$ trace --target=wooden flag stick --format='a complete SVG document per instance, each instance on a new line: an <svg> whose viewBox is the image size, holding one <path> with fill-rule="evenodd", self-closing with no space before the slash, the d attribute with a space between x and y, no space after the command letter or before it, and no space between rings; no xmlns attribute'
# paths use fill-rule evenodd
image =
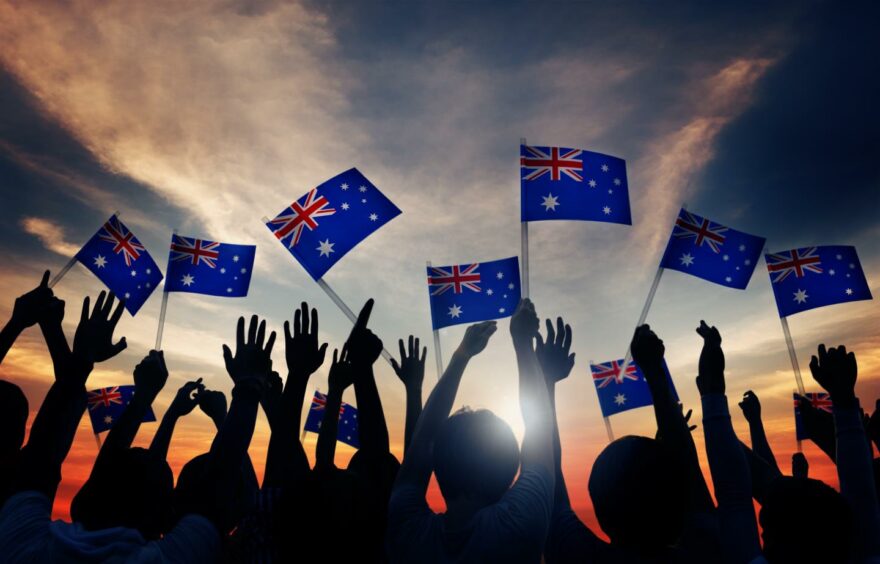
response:
<svg viewBox="0 0 880 564"><path fill-rule="evenodd" d="M796 382L799 395L804 396L805 394L805 390L795 350L788 323L786 317L780 317L781 322L787 346Z"/></svg>
<svg viewBox="0 0 880 564"><path fill-rule="evenodd" d="M317 284L350 320L352 323L356 323L357 319L357 315L351 310L331 287L322 279L315 280ZM383 347L381 355L391 366L391 354Z"/></svg>
<svg viewBox="0 0 880 564"><path fill-rule="evenodd" d="M443 362L441 349L440 344L440 337L438 328L433 330L433 335L435 351L435 356L437 372L437 377L438 381L442 377L443 371ZM431 261L427 261L426 264L429 269L432 265Z"/></svg>
<svg viewBox="0 0 880 564"><path fill-rule="evenodd" d="M615 440L609 417L605 416L603 418L608 438L609 444Z"/></svg>
<svg viewBox="0 0 880 564"><path fill-rule="evenodd" d="M161 350L162 339L164 330L169 293L167 289L167 283L163 283L163 295L161 305L156 337L155 350ZM172 232L172 243L174 236L179 232L175 228ZM168 272L168 268L166 266L166 272ZM170 263L170 254L169 256L169 265Z"/></svg>
<svg viewBox="0 0 880 564"><path fill-rule="evenodd" d="M53 288L67 273L76 263L78 260L74 255L67 263L51 280L48 284L48 288ZM118 210L114 212L113 216L119 217L120 213Z"/></svg>
<svg viewBox="0 0 880 564"><path fill-rule="evenodd" d="M521 258L522 262L521 267L521 298L529 298L529 253L528 230L528 221L521 221ZM526 145L527 143L525 138L520 138L520 145ZM523 198L521 193L520 198Z"/></svg>

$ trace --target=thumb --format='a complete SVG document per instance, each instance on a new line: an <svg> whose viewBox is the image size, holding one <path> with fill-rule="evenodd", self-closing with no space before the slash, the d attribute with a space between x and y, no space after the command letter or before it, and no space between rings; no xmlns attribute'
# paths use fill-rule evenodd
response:
<svg viewBox="0 0 880 564"><path fill-rule="evenodd" d="M223 356L224 360L227 370L229 369L233 359L231 351L227 345L223 343L222 347L223 351Z"/></svg>
<svg viewBox="0 0 880 564"><path fill-rule="evenodd" d="M111 349L112 353L111 356L115 356L127 348L127 343L125 337L122 337L116 344L112 345Z"/></svg>

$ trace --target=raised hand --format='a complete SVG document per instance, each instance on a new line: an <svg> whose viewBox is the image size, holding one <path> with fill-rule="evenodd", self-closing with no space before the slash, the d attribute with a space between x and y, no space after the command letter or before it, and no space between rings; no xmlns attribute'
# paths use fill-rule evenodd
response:
<svg viewBox="0 0 880 564"><path fill-rule="evenodd" d="M749 390L744 395L742 401L738 404L742 411L745 418L750 423L761 420L761 405L758 396L753 391Z"/></svg>
<svg viewBox="0 0 880 564"><path fill-rule="evenodd" d="M854 389L857 377L857 364L854 352L847 353L845 345L827 350L824 344L820 344L818 348L818 356L812 356L810 366L813 377L831 396L833 401L837 406L846 403L852 403L855 399Z"/></svg>
<svg viewBox="0 0 880 564"><path fill-rule="evenodd" d="M190 414L199 402L199 396L206 389L202 382L202 377L197 380L188 382L180 387L168 409L168 412L177 417L181 417Z"/></svg>
<svg viewBox="0 0 880 564"><path fill-rule="evenodd" d="M265 385L271 371L272 364L271 355L276 336L274 331L266 338L266 320L260 321L257 316L252 315L248 328L247 337L245 341L245 322L243 316L238 319L236 338L236 350L234 356L227 345L223 344L223 355L227 371L235 384L242 384L261 391Z"/></svg>
<svg viewBox="0 0 880 564"><path fill-rule="evenodd" d="M63 321L65 313L65 302L57 297L51 296L47 301L39 316L38 322L42 325L53 325L60 326Z"/></svg>
<svg viewBox="0 0 880 564"><path fill-rule="evenodd" d="M124 336L116 343L112 342L114 330L122 314L124 305L121 300L114 311L113 309L115 294L102 291L97 298L94 308L89 315L90 297L85 297L83 304L81 318L74 337L73 351L79 358L92 363L102 362L118 354L128 346Z"/></svg>
<svg viewBox="0 0 880 564"><path fill-rule="evenodd" d="M699 362L699 374L697 378L697 385L701 395L712 394L724 394L726 389L724 377L725 361L724 355L721 345L721 336L717 328L708 326L703 320L696 331L703 338L704 343Z"/></svg>
<svg viewBox="0 0 880 564"><path fill-rule="evenodd" d="M545 343L539 332L536 337L536 355L548 385L551 385L568 377L575 363L575 353L569 353L572 340L572 331L570 326L564 323L562 318L558 316L555 330L550 318L546 320L547 338Z"/></svg>
<svg viewBox="0 0 880 564"><path fill-rule="evenodd" d="M134 371L134 380L136 388L136 395L139 400L144 400L148 403L151 403L163 388L168 378L168 371L165 364L163 351L151 350L148 354L136 367Z"/></svg>
<svg viewBox="0 0 880 564"><path fill-rule="evenodd" d="M47 269L44 273L40 283L37 287L17 298L15 302L11 318L11 323L20 330L31 326L39 322L44 314L46 309L50 304L53 297L53 292L48 286L50 272Z"/></svg>
<svg viewBox="0 0 880 564"><path fill-rule="evenodd" d="M489 340L497 329L497 323L494 321L486 321L474 324L468 327L464 336L456 352L463 355L468 358L475 356L484 350L487 345Z"/></svg>
<svg viewBox="0 0 880 564"><path fill-rule="evenodd" d="M204 389L197 396L198 404L202 412L214 421L215 425L219 427L225 419L227 414L227 401L225 395L220 391Z"/></svg>
<svg viewBox="0 0 880 564"><path fill-rule="evenodd" d="M378 359L383 349L383 342L374 334L367 327L374 303L374 299L369 299L362 308L354 327L347 341L348 359L351 363L361 366L370 366Z"/></svg>
<svg viewBox="0 0 880 564"><path fill-rule="evenodd" d="M396 359L391 359L392 367L398 377L407 389L421 389L424 377L427 348L421 346L421 355L419 355L420 349L420 339L410 335L408 339L408 348L405 348L403 339L399 340L400 357L401 359L399 363Z"/></svg>
<svg viewBox="0 0 880 564"><path fill-rule="evenodd" d="M294 314L292 335L289 321L285 321L284 327L285 335L285 353L289 374L306 379L317 370L324 363L327 343L320 344L318 337L318 314L317 309L309 309L307 302L302 302L300 309L295 310Z"/></svg>
<svg viewBox="0 0 880 564"><path fill-rule="evenodd" d="M271 428L277 421L277 417L281 409L283 389L283 382L277 372L272 371L267 380L266 385L263 390L260 402L266 415Z"/></svg>
<svg viewBox="0 0 880 564"><path fill-rule="evenodd" d="M540 323L533 304L530 299L525 298L520 301L510 321L510 332L515 344L532 346L532 341L539 333L539 327Z"/></svg>
<svg viewBox="0 0 880 564"><path fill-rule="evenodd" d="M658 373L663 375L662 365L665 352L665 346L663 342L651 329L649 325L645 324L636 328L630 347L633 359L645 374L647 379L650 372L652 376Z"/></svg>
<svg viewBox="0 0 880 564"><path fill-rule="evenodd" d="M341 395L345 390L353 384L354 374L354 369L346 347L343 347L341 355L337 349L334 349L332 363L328 377L329 393Z"/></svg>

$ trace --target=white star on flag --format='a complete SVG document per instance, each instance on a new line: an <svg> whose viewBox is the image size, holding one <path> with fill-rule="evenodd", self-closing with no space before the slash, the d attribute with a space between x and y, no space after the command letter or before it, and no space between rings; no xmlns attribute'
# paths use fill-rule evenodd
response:
<svg viewBox="0 0 880 564"><path fill-rule="evenodd" d="M359 191L362 193L366 192L367 190L366 186L363 186L363 185L359 187Z"/></svg>
<svg viewBox="0 0 880 564"><path fill-rule="evenodd" d="M194 277L191 275L187 274L182 277L181 282L183 285L188 287L192 285L194 282Z"/></svg>
<svg viewBox="0 0 880 564"><path fill-rule="evenodd" d="M348 210L350 206L349 205L347 202L345 202L341 204L341 209L344 210Z"/></svg>
<svg viewBox="0 0 880 564"><path fill-rule="evenodd" d="M371 221L375 221L379 218L378 217L376 213L372 213L368 216Z"/></svg>
<svg viewBox="0 0 880 564"><path fill-rule="evenodd" d="M614 184L619 186L621 184L621 180L619 178L615 178L613 181Z"/></svg>
<svg viewBox="0 0 880 564"><path fill-rule="evenodd" d="M611 208L607 206L603 207L603 213L606 215L610 215L611 213Z"/></svg>
<svg viewBox="0 0 880 564"><path fill-rule="evenodd" d="M809 296L807 295L805 290L801 290L799 289L798 291L794 293L794 298L792 299L798 303L805 303L807 299Z"/></svg>
<svg viewBox="0 0 880 564"><path fill-rule="evenodd" d="M685 266L690 266L694 263L694 259L690 253L684 253L680 258L681 264Z"/></svg>
<svg viewBox="0 0 880 564"><path fill-rule="evenodd" d="M319 246L315 249L319 251L319 256L325 256L329 257L331 252L335 252L333 248L335 244L329 242L329 238L324 241L320 242Z"/></svg>
<svg viewBox="0 0 880 564"><path fill-rule="evenodd" d="M619 393L614 397L614 400L615 404L619 406L625 404L626 400L625 394Z"/></svg>
<svg viewBox="0 0 880 564"><path fill-rule="evenodd" d="M462 308L456 305L451 306L449 309L448 315L453 318L459 318L461 313L462 313Z"/></svg>
<svg viewBox="0 0 880 564"><path fill-rule="evenodd" d="M546 196L542 197L544 201L541 205L545 207L545 211L555 211L555 208L559 205L558 201L558 197L554 197L551 192Z"/></svg>
<svg viewBox="0 0 880 564"><path fill-rule="evenodd" d="M853 294L853 290L851 288L847 288L845 291L845 292L847 295L851 295Z"/></svg>
<svg viewBox="0 0 880 564"><path fill-rule="evenodd" d="M594 179L590 179L588 183L589 187L593 188L596 187L597 184L595 180Z"/></svg>
<svg viewBox="0 0 880 564"><path fill-rule="evenodd" d="M347 191L349 187L347 183L343 183L342 185L341 183L341 189L345 191L346 189Z"/></svg>
<svg viewBox="0 0 880 564"><path fill-rule="evenodd" d="M607 172L609 169L610 168L606 165L608 164L603 164L602 166L601 164L601 169L603 172Z"/></svg>
<svg viewBox="0 0 880 564"><path fill-rule="evenodd" d="M99 254L95 257L94 262L95 266L99 268L103 268L105 267L107 262L105 257Z"/></svg>

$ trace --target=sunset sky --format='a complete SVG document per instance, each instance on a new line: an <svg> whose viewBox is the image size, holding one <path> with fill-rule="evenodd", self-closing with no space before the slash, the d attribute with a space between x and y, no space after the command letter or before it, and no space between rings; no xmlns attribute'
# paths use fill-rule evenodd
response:
<svg viewBox="0 0 880 564"><path fill-rule="evenodd" d="M563 315L574 329L575 370L557 393L564 468L576 509L589 524L595 523L586 488L591 464L607 440L587 362L623 357L679 206L765 238L770 251L825 244L856 245L874 296L880 296L880 136L877 5L867 2L711 3L599 2L207 1L69 2L0 0L0 283L3 289L0 317L8 318L14 297L33 287L46 267L57 272L115 209L162 266L171 232L258 247L250 295L236 300L175 293L170 298L163 348L171 376L155 407L159 418L180 384L201 376L208 387L229 392L220 346L233 341L236 317L257 312L277 331L302 299L320 309L322 339L340 347L351 325L260 222L329 177L356 166L404 212L340 261L324 278L354 308L375 297L371 327L395 354L397 339L412 333L431 343L431 326L425 281L425 261L443 264L491 260L519 254L519 142L582 148L626 158L633 226L564 221L531 225L531 295L541 316ZM727 387L737 433L747 442L747 427L735 403L748 388L760 395L771 444L783 469L796 449L791 395L795 383L763 259L745 292L729 289L672 271L665 274L647 320L665 341L668 362L683 403L700 423L700 403L694 380L701 341L693 330L702 318L722 331L727 359ZM789 320L808 390L816 389L806 364L818 343L844 343L859 356L859 394L866 409L880 396L880 302L876 300L816 309ZM505 320L486 351L468 367L456 404L495 410L521 436L515 361ZM156 292L134 319L126 313L117 334L127 336L128 350L94 370L89 388L132 383L131 370L154 344L161 296ZM51 364L38 329L24 333L0 368L0 375L25 389L33 417L52 379ZM90 469L97 449L86 416L65 467L55 514L61 516ZM191 457L207 450L215 430L198 410L179 422L168 459L175 472ZM405 390L381 358L376 373L395 453L402 456ZM103 289L94 275L77 265L55 289L67 303L66 331L72 336L81 298ZM653 413L647 407L613 417L614 434L655 434ZM805 444L812 475L836 484L833 467L816 448ZM262 413L249 453L261 474L269 435ZM443 355L447 359L464 333L463 325L441 331ZM329 359L310 386L325 391ZM157 424L144 424L137 443L147 445ZM437 378L430 349L425 395ZM336 463L344 467L353 450L340 444ZM701 424L694 438L705 464ZM284 366L283 348L275 347L275 366ZM312 458L315 436L309 435L305 448Z"/></svg>

